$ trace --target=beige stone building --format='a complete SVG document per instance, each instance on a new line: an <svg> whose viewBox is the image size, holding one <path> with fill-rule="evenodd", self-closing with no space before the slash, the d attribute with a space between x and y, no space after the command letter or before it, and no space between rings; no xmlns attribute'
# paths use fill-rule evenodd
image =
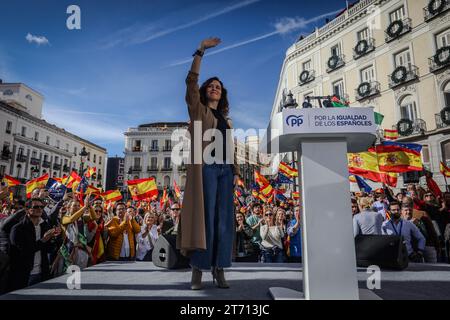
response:
<svg viewBox="0 0 450 320"><path fill-rule="evenodd" d="M450 106L450 0L361 0L321 28L317 28L313 33L301 38L287 50L273 107L272 116L280 111L290 91L301 108L305 101L318 108L318 100L306 98L311 97L337 95L349 102L351 106L370 106L386 117L380 129L399 128L402 134L399 141L419 143L423 145L423 160L425 168L434 173L435 180L444 188L444 180L439 171L439 161L443 161L450 165L450 115L446 108ZM400 176L399 187L405 182L419 180L419 173Z"/></svg>

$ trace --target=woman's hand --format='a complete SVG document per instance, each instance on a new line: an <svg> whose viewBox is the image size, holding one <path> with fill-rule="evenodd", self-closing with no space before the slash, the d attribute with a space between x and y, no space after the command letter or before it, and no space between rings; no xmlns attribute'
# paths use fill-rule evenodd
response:
<svg viewBox="0 0 450 320"><path fill-rule="evenodd" d="M233 183L234 188L237 184L238 182L238 179L241 177L238 175L234 175L233 182Z"/></svg>
<svg viewBox="0 0 450 320"><path fill-rule="evenodd" d="M209 38L203 40L200 45L200 50L204 51L204 50L212 48L216 46L221 43L221 40L218 38Z"/></svg>

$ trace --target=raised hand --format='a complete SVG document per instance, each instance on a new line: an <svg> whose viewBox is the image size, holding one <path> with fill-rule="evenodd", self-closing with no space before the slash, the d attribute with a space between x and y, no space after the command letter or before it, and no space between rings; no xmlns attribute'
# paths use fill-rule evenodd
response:
<svg viewBox="0 0 450 320"><path fill-rule="evenodd" d="M214 47L221 43L221 41L219 38L215 37L211 38L204 39L201 43L200 48L202 50L204 50L209 49Z"/></svg>

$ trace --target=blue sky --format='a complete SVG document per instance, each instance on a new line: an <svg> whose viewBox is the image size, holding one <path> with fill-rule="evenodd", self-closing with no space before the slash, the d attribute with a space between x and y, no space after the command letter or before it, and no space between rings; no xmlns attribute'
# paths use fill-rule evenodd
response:
<svg viewBox="0 0 450 320"><path fill-rule="evenodd" d="M123 155L124 143L123 133L128 128L155 121L187 121L188 115L184 99L186 74L190 67L189 59L204 37L216 36L222 38L222 45L210 51L213 55L204 57L201 71L200 82L212 76L219 76L229 91L231 114L235 128L265 128L268 121L286 49L292 45L301 34L309 34L315 27L324 25L324 15L345 8L345 0L311 1L234 0L220 1L184 0L116 1L48 0L30 1L16 0L2 3L2 9L0 52L0 77L5 82L22 82L45 95L44 116L46 120L107 148L110 156ZM81 10L81 30L66 29L67 6L77 4Z"/></svg>

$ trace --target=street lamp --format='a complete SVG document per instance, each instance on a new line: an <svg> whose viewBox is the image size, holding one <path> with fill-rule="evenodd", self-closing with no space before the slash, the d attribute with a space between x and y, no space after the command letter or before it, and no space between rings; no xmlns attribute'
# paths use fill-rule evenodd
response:
<svg viewBox="0 0 450 320"><path fill-rule="evenodd" d="M84 163L86 160L87 155L88 157L88 153L86 151L85 147L83 146L82 150L81 150L79 155L81 159L80 166L80 173L81 177L83 175L84 167Z"/></svg>
<svg viewBox="0 0 450 320"><path fill-rule="evenodd" d="M297 104L296 99L293 98L293 95L291 91L289 91L289 93L287 95L287 99L284 105L284 108L287 108L294 109L298 107L298 102Z"/></svg>

